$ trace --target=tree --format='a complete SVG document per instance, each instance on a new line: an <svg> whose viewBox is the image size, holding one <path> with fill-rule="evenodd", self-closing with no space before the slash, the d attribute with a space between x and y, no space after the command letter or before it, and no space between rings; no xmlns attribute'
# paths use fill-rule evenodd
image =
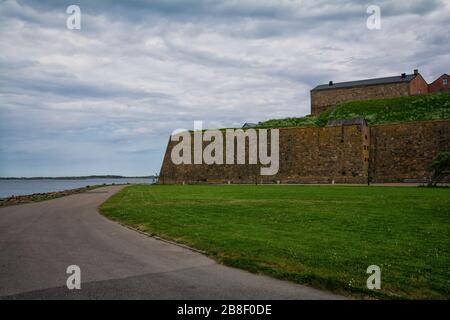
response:
<svg viewBox="0 0 450 320"><path fill-rule="evenodd" d="M428 166L428 170L432 172L431 182L427 185L432 186L436 186L437 183L443 179L446 175L450 173L450 152L445 151L443 152L439 152L439 153Z"/></svg>

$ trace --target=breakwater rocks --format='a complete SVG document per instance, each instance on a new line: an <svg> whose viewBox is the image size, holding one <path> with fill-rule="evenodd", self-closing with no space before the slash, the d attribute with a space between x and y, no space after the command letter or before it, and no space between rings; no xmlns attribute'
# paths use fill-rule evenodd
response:
<svg viewBox="0 0 450 320"><path fill-rule="evenodd" d="M0 198L0 207L5 206L34 202L48 200L65 196L84 192L92 190L106 185L97 185L95 186L88 186L80 188L66 190L46 193L37 193L26 195L13 196L5 198Z"/></svg>

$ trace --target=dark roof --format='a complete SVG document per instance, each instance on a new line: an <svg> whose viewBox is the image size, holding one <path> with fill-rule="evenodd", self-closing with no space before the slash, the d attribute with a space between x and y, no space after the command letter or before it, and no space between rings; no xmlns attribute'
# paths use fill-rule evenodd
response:
<svg viewBox="0 0 450 320"><path fill-rule="evenodd" d="M325 84L319 85L315 87L312 91L321 90L325 90L341 88L347 88L359 86L375 85L382 84L398 83L405 82L409 82L415 78L416 74L407 74L403 79L401 75L396 76L380 78L352 81L336 83L333 83L333 85Z"/></svg>
<svg viewBox="0 0 450 320"><path fill-rule="evenodd" d="M344 119L332 120L328 121L327 126L328 127L338 126L357 125L363 125L367 126L367 123L365 119L361 118L355 118L353 119Z"/></svg>

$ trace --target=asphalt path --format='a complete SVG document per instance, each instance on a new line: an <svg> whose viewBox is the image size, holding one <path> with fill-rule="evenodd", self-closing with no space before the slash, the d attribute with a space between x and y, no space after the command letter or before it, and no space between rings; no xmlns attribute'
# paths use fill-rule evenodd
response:
<svg viewBox="0 0 450 320"><path fill-rule="evenodd" d="M155 239L129 229L100 215L97 207L123 186L109 186L87 192L46 201L0 208L0 299L342 299L343 297L324 291L224 266L201 254L179 246ZM66 272L69 265L78 265L81 271L81 289L68 290L66 283L69 276Z"/></svg>

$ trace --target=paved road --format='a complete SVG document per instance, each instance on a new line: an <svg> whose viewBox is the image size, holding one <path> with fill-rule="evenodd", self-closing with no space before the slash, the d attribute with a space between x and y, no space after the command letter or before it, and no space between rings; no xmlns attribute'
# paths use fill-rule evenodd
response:
<svg viewBox="0 0 450 320"><path fill-rule="evenodd" d="M97 211L97 207L110 196L121 189L121 186L110 186L78 194L43 202L6 207L0 209L0 299L340 299L341 297L327 292L254 274L220 265L203 255L178 246L154 239L128 229L101 216ZM68 290L66 286L67 277L66 270L69 265L78 265L81 269L81 290Z"/></svg>

